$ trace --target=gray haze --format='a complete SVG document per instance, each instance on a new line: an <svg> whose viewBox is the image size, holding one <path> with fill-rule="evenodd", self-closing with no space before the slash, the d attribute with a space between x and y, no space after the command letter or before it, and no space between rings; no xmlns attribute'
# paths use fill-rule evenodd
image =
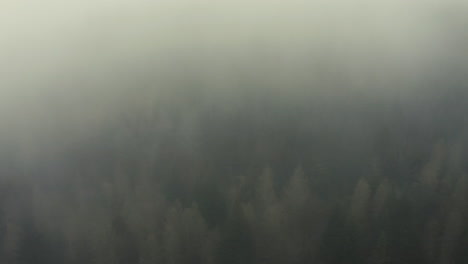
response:
<svg viewBox="0 0 468 264"><path fill-rule="evenodd" d="M433 80L447 78L446 73L466 70L468 56L466 6L465 1L429 0L408 1L372 0L340 1L313 0L309 1L257 0L164 0L160 1L128 0L41 1L7 0L0 3L0 104L1 142L19 142L26 153L52 146L58 142L73 140L129 109L143 109L162 101L183 104L182 98L196 94L206 103L234 107L254 93L283 100L287 104L303 103L312 98L325 97L332 103L369 98L410 100L426 95Z"/></svg>
<svg viewBox="0 0 468 264"><path fill-rule="evenodd" d="M109 263L226 264L288 263L357 264L402 263L423 264L468 264L468 50L468 2L464 0L45 0L0 0L0 263L17 264Z"/></svg>

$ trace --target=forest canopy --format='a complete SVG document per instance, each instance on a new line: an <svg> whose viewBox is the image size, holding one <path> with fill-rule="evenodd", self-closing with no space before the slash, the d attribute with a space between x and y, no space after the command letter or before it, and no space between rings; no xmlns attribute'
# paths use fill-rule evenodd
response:
<svg viewBox="0 0 468 264"><path fill-rule="evenodd" d="M200 263L315 263L320 264L377 263L447 264L468 262L465 249L468 244L468 93L467 6L454 0L382 1L299 1L122 0L44 1L36 4L21 0L0 3L0 93L0 262L12 264L69 263L169 264Z"/></svg>

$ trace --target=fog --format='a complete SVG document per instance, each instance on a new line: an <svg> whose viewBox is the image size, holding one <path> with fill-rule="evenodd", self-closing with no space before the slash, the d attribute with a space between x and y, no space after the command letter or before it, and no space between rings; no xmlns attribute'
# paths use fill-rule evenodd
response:
<svg viewBox="0 0 468 264"><path fill-rule="evenodd" d="M449 67L463 67L460 56L466 57L466 34L463 29L466 24L464 4L452 1L286 1L202 1L188 0L166 1L48 1L33 4L29 1L3 1L1 11L2 44L0 51L2 72L1 85L2 124L17 134L19 129L40 133L54 124L65 127L85 121L91 129L94 123L132 99L138 105L148 93L157 97L180 90L182 79L198 79L204 96L214 100L235 100L240 94L264 87L265 97L317 96L326 93L349 93L367 96L410 96L417 89L428 89L425 81ZM253 79L262 85L252 84Z"/></svg>
<svg viewBox="0 0 468 264"><path fill-rule="evenodd" d="M468 196L466 157L468 150L468 76L468 3L461 0L308 0L65 0L2 0L0 6L0 260L9 263L297 263L466 263L467 257L462 251L468 240L466 228Z"/></svg>

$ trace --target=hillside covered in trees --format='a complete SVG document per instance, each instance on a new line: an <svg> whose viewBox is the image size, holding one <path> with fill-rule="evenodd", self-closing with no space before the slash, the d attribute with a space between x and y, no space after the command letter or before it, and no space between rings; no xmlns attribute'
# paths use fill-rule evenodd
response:
<svg viewBox="0 0 468 264"><path fill-rule="evenodd" d="M403 105L383 111L381 106L352 103L335 110L329 103L295 106L284 110L278 102L252 101L237 109L219 108L215 110L192 101L143 112L123 113L105 126L75 142L58 147L53 156L28 162L21 161L12 148L2 156L0 254L3 263L328 263L466 263L467 256L464 250L468 244L467 211L468 198L466 117L459 112L467 110L451 107L462 103L438 97L426 105L431 118L425 121Z"/></svg>

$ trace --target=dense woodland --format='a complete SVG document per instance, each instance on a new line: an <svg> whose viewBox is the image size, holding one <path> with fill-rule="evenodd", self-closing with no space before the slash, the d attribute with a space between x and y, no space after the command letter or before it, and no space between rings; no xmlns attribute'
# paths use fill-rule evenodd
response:
<svg viewBox="0 0 468 264"><path fill-rule="evenodd" d="M319 0L102 0L40 1L0 0L0 264L468 264L468 7L463 0L378 1L368 0L339 1Z"/></svg>
<svg viewBox="0 0 468 264"><path fill-rule="evenodd" d="M150 109L122 111L112 120L72 142L65 142L54 150L27 161L12 144L4 144L1 158L0 205L0 263L16 264L93 263L164 263L171 264L194 263L308 263L327 264L350 263L424 263L431 264L468 263L468 165L467 109L463 89L454 89L447 92L423 96L416 107L407 101L366 99L307 99L292 104L275 97L252 96L238 104L210 104L199 97L188 96L175 103L160 103Z"/></svg>

